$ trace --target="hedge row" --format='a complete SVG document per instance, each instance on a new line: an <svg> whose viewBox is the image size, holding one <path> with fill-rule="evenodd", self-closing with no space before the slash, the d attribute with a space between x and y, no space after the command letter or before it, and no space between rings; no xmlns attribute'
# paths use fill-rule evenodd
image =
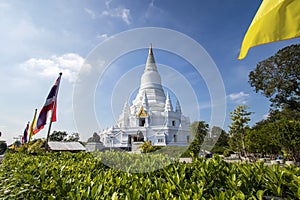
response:
<svg viewBox="0 0 300 200"><path fill-rule="evenodd" d="M195 160L192 164L180 163L159 155L138 154L131 154L119 152L111 152L94 154L88 153L48 153L33 155L19 152L15 153L7 153L0 167L0 199L119 199L223 199L263 199L263 197L278 197L290 199L300 199L300 169L294 166L282 168L278 166L267 167L260 163L251 164L235 163L227 163L218 157L206 160ZM137 171L143 167L145 171Z"/></svg>

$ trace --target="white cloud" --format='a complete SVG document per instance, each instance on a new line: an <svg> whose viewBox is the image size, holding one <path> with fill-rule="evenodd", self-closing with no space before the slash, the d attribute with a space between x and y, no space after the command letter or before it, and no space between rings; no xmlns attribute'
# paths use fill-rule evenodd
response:
<svg viewBox="0 0 300 200"><path fill-rule="evenodd" d="M121 18L127 25L131 24L131 19L130 10L125 8L117 8L110 10L106 10L102 12L103 17L104 16L107 16Z"/></svg>
<svg viewBox="0 0 300 200"><path fill-rule="evenodd" d="M110 4L112 1L113 0L109 0L105 1L105 4L108 9L110 8Z"/></svg>
<svg viewBox="0 0 300 200"><path fill-rule="evenodd" d="M154 0L150 0L152 1L149 3L149 6L154 7Z"/></svg>
<svg viewBox="0 0 300 200"><path fill-rule="evenodd" d="M154 19L159 20L163 20L161 19L166 20L168 18L164 10L163 10L155 5L154 4L154 0L152 0L148 5L148 6L144 14L144 18L148 20L150 19L152 20Z"/></svg>
<svg viewBox="0 0 300 200"><path fill-rule="evenodd" d="M106 16L119 18L123 20L127 25L130 25L131 23L131 18L130 9L121 7L113 8L110 7L111 0L105 2L106 8L107 9L102 12L102 16Z"/></svg>
<svg viewBox="0 0 300 200"><path fill-rule="evenodd" d="M241 104L245 104L247 103L247 99L249 95L250 94L245 93L242 91L238 93L234 93L230 94L226 97L230 98L228 99L235 103Z"/></svg>
<svg viewBox="0 0 300 200"><path fill-rule="evenodd" d="M126 8L122 9L122 15L121 16L124 22L127 22L125 23L129 25L131 23L130 20L131 16L130 15L130 10L128 9L124 9Z"/></svg>
<svg viewBox="0 0 300 200"><path fill-rule="evenodd" d="M20 65L21 68L25 70L35 74L36 73L41 76L48 77L56 77L59 72L62 72L64 77L65 78L71 82L75 81L77 77L77 74L84 62L84 60L80 55L73 53L70 53L59 56L54 55L49 58L45 59L41 58L33 58L29 59Z"/></svg>
<svg viewBox="0 0 300 200"><path fill-rule="evenodd" d="M96 15L94 11L90 9L86 8L84 8L85 12L93 19L96 19Z"/></svg>
<svg viewBox="0 0 300 200"><path fill-rule="evenodd" d="M98 34L96 37L99 39L104 40L108 38L109 37L108 34Z"/></svg>

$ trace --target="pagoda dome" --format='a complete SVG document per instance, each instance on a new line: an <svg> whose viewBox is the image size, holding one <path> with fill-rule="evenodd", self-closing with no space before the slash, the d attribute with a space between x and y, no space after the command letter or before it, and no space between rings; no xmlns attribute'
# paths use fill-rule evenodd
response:
<svg viewBox="0 0 300 200"><path fill-rule="evenodd" d="M141 78L141 89L151 88L155 88L160 86L161 84L161 78L159 74L157 73L159 72L152 71L148 71L146 72L145 72Z"/></svg>

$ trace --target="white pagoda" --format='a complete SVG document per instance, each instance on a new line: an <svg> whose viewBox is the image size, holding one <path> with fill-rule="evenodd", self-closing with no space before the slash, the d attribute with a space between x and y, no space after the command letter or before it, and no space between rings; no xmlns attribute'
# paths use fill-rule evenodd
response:
<svg viewBox="0 0 300 200"><path fill-rule="evenodd" d="M177 99L175 110L173 107L169 94L166 95L161 84L161 78L156 66L152 49L152 46L150 45L148 56L146 63L144 72L141 78L141 81L138 93L131 106L127 98L121 114L118 120L114 126L100 132L100 141L107 147L115 147L131 149L134 145L134 143L140 143L144 141L151 141L153 145L160 146L188 146L192 139L190 133L190 118L183 115L179 101Z"/></svg>

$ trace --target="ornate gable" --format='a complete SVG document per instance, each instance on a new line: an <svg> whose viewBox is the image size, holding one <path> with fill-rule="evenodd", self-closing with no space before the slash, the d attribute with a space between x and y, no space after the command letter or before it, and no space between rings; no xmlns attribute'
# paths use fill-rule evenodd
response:
<svg viewBox="0 0 300 200"><path fill-rule="evenodd" d="M139 118L144 118L148 117L148 115L146 111L145 111L143 106L142 105L139 111L136 116Z"/></svg>

